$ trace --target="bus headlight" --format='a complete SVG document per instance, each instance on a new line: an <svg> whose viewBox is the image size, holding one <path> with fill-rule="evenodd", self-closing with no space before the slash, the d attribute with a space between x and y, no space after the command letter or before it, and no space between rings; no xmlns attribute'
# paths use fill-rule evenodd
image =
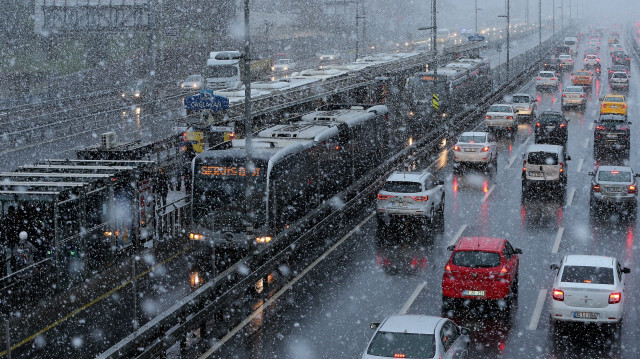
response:
<svg viewBox="0 0 640 359"><path fill-rule="evenodd" d="M262 237L257 237L255 240L256 243L262 243L260 244L269 243L272 239L272 237L268 236L260 236Z"/></svg>
<svg viewBox="0 0 640 359"><path fill-rule="evenodd" d="M189 239L194 240L202 240L206 237L202 234L192 233L189 233Z"/></svg>
<svg viewBox="0 0 640 359"><path fill-rule="evenodd" d="M111 237L113 234L113 232L111 231L105 231L104 234L106 237Z"/></svg>

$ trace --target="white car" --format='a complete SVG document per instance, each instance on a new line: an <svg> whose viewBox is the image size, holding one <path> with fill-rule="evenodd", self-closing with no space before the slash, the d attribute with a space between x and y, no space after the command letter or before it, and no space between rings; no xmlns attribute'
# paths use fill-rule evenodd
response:
<svg viewBox="0 0 640 359"><path fill-rule="evenodd" d="M559 55L558 58L560 68L563 69L572 70L574 65L574 61L571 55L565 55Z"/></svg>
<svg viewBox="0 0 640 359"><path fill-rule="evenodd" d="M512 103L516 110L517 119L520 120L525 118L529 120L535 117L535 113L537 105L537 100L533 95L521 93L517 93L512 95Z"/></svg>
<svg viewBox="0 0 640 359"><path fill-rule="evenodd" d="M410 172L396 171L388 177L382 188L378 193L376 207L379 228L384 228L393 218L416 218L428 223L433 228L444 229L444 216L445 194L443 181L437 180L430 172Z"/></svg>
<svg viewBox="0 0 640 359"><path fill-rule="evenodd" d="M551 184L562 189L566 186L567 180L567 161L571 160L570 156L565 157L563 146L546 144L529 145L523 156L522 183L522 189L523 195L527 194L534 185L547 185Z"/></svg>
<svg viewBox="0 0 640 359"><path fill-rule="evenodd" d="M596 66L600 61L600 59L597 55L593 54L586 54L583 61L583 65L585 68L590 67Z"/></svg>
<svg viewBox="0 0 640 359"><path fill-rule="evenodd" d="M540 71L537 77L536 82L536 89L538 90L542 88L552 88L557 89L559 86L559 76L555 72L551 71Z"/></svg>
<svg viewBox="0 0 640 359"><path fill-rule="evenodd" d="M493 163L494 167L497 163L497 158L498 154L496 141L492 134L485 132L463 132L459 137L457 143L453 146L454 161L456 165L461 164L482 164L487 166Z"/></svg>
<svg viewBox="0 0 640 359"><path fill-rule="evenodd" d="M582 86L568 86L563 89L562 93L561 102L561 106L564 110L564 108L572 106L576 106L582 108L586 108L586 94Z"/></svg>
<svg viewBox="0 0 640 359"><path fill-rule="evenodd" d="M625 72L619 71L621 72L614 72L611 76L609 80L610 84L612 90L628 90L629 88L629 75Z"/></svg>
<svg viewBox="0 0 640 359"><path fill-rule="evenodd" d="M624 51L624 47L620 44L611 44L610 46L610 50L611 52L616 51Z"/></svg>
<svg viewBox="0 0 640 359"><path fill-rule="evenodd" d="M517 115L516 113L515 106L510 104L493 104L488 110L485 116L485 122L490 130L501 130L514 131L517 129L516 124L516 119Z"/></svg>
<svg viewBox="0 0 640 359"><path fill-rule="evenodd" d="M295 61L292 59L279 59L278 58L272 67L272 71L277 72L288 72L294 70L296 67Z"/></svg>
<svg viewBox="0 0 640 359"><path fill-rule="evenodd" d="M623 267L616 258L603 256L589 255L566 255L560 265L552 264L550 268L557 271L552 290L552 300L550 306L550 316L552 325L559 322L600 323L620 324L623 317L623 309L625 298L624 287L626 276L630 272L629 268Z"/></svg>
<svg viewBox="0 0 640 359"><path fill-rule="evenodd" d="M469 329L456 325L451 319L425 315L391 315L381 323L373 323L369 326L376 331L361 359L397 358L446 359L466 359L469 354Z"/></svg>
<svg viewBox="0 0 640 359"><path fill-rule="evenodd" d="M638 185L636 178L640 175L634 173L630 167L624 166L598 166L597 171L588 173L592 176L590 196L590 209L596 209L601 205L627 205L632 212L636 210L638 193L637 189Z"/></svg>
<svg viewBox="0 0 640 359"><path fill-rule="evenodd" d="M341 56L339 52L337 50L334 50L327 52L320 55L319 57L320 61L332 61L339 60Z"/></svg>
<svg viewBox="0 0 640 359"><path fill-rule="evenodd" d="M196 91L204 88L205 86L206 81L203 75L189 75L180 85L181 89L188 90L196 90Z"/></svg>

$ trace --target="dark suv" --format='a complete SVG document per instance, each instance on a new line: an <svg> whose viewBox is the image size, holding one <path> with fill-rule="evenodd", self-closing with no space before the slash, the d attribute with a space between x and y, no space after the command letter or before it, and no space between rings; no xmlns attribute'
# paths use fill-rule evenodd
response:
<svg viewBox="0 0 640 359"><path fill-rule="evenodd" d="M540 143L560 145L564 147L566 144L568 137L568 121L562 113L557 111L544 111L539 116L536 122L535 127L534 139L535 143Z"/></svg>
<svg viewBox="0 0 640 359"><path fill-rule="evenodd" d="M604 114L595 122L594 137L594 155L598 155L612 150L623 151L628 154L630 150L630 127L631 123L626 120L625 116L614 114Z"/></svg>
<svg viewBox="0 0 640 359"><path fill-rule="evenodd" d="M622 51L612 51L611 54L612 64L615 65L621 65L630 66L630 58L627 54Z"/></svg>

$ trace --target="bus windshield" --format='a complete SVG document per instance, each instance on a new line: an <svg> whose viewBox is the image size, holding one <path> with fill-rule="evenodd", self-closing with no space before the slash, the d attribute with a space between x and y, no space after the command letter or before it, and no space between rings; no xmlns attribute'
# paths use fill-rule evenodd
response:
<svg viewBox="0 0 640 359"><path fill-rule="evenodd" d="M267 163L253 160L256 166L255 171L246 171L244 165L244 159L214 159L205 163L197 163L194 175L193 202L193 221L210 229L241 227L246 227L246 215L247 197L245 191L246 181L248 172L253 186L250 198L252 211L254 215L254 225L259 226L266 223L266 195Z"/></svg>

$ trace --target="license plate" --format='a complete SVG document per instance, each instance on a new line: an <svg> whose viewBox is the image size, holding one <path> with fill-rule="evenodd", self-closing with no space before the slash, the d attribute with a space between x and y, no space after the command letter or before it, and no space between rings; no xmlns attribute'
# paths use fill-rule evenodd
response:
<svg viewBox="0 0 640 359"><path fill-rule="evenodd" d="M573 312L573 316L574 318L593 319L597 319L598 315L598 313L586 312Z"/></svg>
<svg viewBox="0 0 640 359"><path fill-rule="evenodd" d="M616 134L607 134L607 137L610 138L616 138L619 136Z"/></svg>
<svg viewBox="0 0 640 359"><path fill-rule="evenodd" d="M407 207L407 203L403 202L392 202L392 206L395 207Z"/></svg>
<svg viewBox="0 0 640 359"><path fill-rule="evenodd" d="M463 295L468 296L485 296L485 291L473 290L463 290Z"/></svg>
<svg viewBox="0 0 640 359"><path fill-rule="evenodd" d="M608 192L617 193L623 192L622 191L622 189L617 187L612 187L614 188L608 188Z"/></svg>
<svg viewBox="0 0 640 359"><path fill-rule="evenodd" d="M618 106L616 105L610 105L610 108L618 108Z"/></svg>
<svg viewBox="0 0 640 359"><path fill-rule="evenodd" d="M552 130L555 129L555 126L546 126L547 131L548 130Z"/></svg>
<svg viewBox="0 0 640 359"><path fill-rule="evenodd" d="M543 177L543 173L541 172L528 172L528 175L531 177Z"/></svg>
<svg viewBox="0 0 640 359"><path fill-rule="evenodd" d="M471 149L467 148L468 149L464 149L464 152L475 152L475 149Z"/></svg>

